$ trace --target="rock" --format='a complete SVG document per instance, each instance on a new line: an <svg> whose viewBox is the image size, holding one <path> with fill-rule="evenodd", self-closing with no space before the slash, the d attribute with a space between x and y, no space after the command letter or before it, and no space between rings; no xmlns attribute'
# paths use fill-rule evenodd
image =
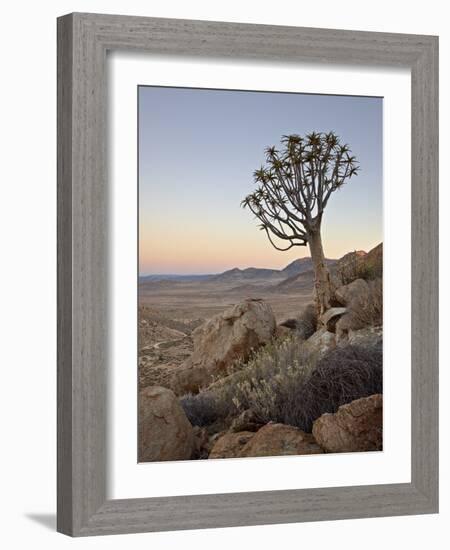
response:
<svg viewBox="0 0 450 550"><path fill-rule="evenodd" d="M177 379L174 385L178 394L198 392L200 387L208 386L217 375L226 374L227 369L236 361L240 359L246 361L254 350L270 342L275 334L276 326L275 318L271 308L267 303L259 299L248 299L215 316L194 330L192 334L194 347L192 355L174 373Z"/></svg>
<svg viewBox="0 0 450 550"><path fill-rule="evenodd" d="M228 431L226 428L225 430L215 433L210 437L209 442L211 447L222 437L229 432Z"/></svg>
<svg viewBox="0 0 450 550"><path fill-rule="evenodd" d="M346 285L339 287L335 292L335 297L339 303L340 303L344 306L348 306L353 299L363 297L369 296L369 287L367 282L363 279L359 278Z"/></svg>
<svg viewBox="0 0 450 550"><path fill-rule="evenodd" d="M244 411L237 417L233 420L230 427L230 431L235 432L240 432L244 431L255 432L259 430L265 423L260 422L253 411L248 409Z"/></svg>
<svg viewBox="0 0 450 550"><path fill-rule="evenodd" d="M156 386L149 386L141 391L139 395L139 461L154 461L183 460L190 459L194 448L194 436L193 429L179 403L178 399L171 390Z"/></svg>
<svg viewBox="0 0 450 550"><path fill-rule="evenodd" d="M349 253L342 257L335 265L333 270L334 274L334 279L336 283L347 284L359 279L371 280L382 276L383 270L383 244L381 243L367 253L361 250Z"/></svg>
<svg viewBox="0 0 450 550"><path fill-rule="evenodd" d="M382 346L383 340L383 328L381 325L376 327L369 327L358 330L350 330L348 333L348 343L354 345L358 345L364 347L373 347Z"/></svg>
<svg viewBox="0 0 450 550"><path fill-rule="evenodd" d="M355 251L346 254L337 261L333 270L335 273L335 283L340 284L347 284L358 278L361 278L361 272L360 268L365 256L367 255L364 250Z"/></svg>
<svg viewBox="0 0 450 550"><path fill-rule="evenodd" d="M336 347L335 333L330 332L325 328L321 328L314 333L307 341L310 346L317 352L320 357L330 350Z"/></svg>
<svg viewBox="0 0 450 550"><path fill-rule="evenodd" d="M181 365L175 369L171 369L165 382L165 385L174 391L177 396L181 396L188 393L197 394L201 388L208 385L208 381L211 381L211 376L208 372L207 368L201 365L194 365L190 357Z"/></svg>
<svg viewBox="0 0 450 550"><path fill-rule="evenodd" d="M197 426L193 426L194 442L194 446L193 451L192 458L197 459L203 459L207 458L210 451L210 444L208 431L204 428Z"/></svg>
<svg viewBox="0 0 450 550"><path fill-rule="evenodd" d="M245 431L236 433L229 432L217 439L212 448L208 458L210 459L221 458L235 458L240 456L240 453L244 446L255 436L255 432L248 432Z"/></svg>
<svg viewBox="0 0 450 550"><path fill-rule="evenodd" d="M336 326L336 342L338 346L355 345L367 348L378 347L383 345L383 326L368 327L356 330L347 329L346 316L343 316L338 322Z"/></svg>
<svg viewBox="0 0 450 550"><path fill-rule="evenodd" d="M335 328L335 334L336 344L340 346L344 345L348 345L348 337L349 331L352 325L352 319L350 314L347 313L341 317L337 322Z"/></svg>
<svg viewBox="0 0 450 550"><path fill-rule="evenodd" d="M314 421L312 432L318 444L327 452L351 452L374 451L382 450L382 394L376 394L371 396L353 401L340 407L335 414L325 413Z"/></svg>
<svg viewBox="0 0 450 550"><path fill-rule="evenodd" d="M298 428L282 424L274 423L269 423L259 430L248 442L243 448L239 456L244 457L271 456L292 455L319 454L323 452L311 434L307 434Z"/></svg>
<svg viewBox="0 0 450 550"><path fill-rule="evenodd" d="M330 332L334 333L335 331L337 321L348 311L345 307L334 307L327 310L320 318L321 322L326 329Z"/></svg>
<svg viewBox="0 0 450 550"><path fill-rule="evenodd" d="M364 258L364 265L366 273L372 278L381 277L383 276L383 242L378 245L370 250Z"/></svg>

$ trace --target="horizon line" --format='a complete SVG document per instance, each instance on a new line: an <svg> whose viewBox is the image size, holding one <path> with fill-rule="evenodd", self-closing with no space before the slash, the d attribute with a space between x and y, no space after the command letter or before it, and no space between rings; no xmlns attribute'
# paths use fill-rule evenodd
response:
<svg viewBox="0 0 450 550"><path fill-rule="evenodd" d="M311 259L311 256L303 256L305 257L298 258L292 261L280 268L262 267L249 266L242 268L235 266L225 269L221 271L189 272L149 272L143 273L139 272L139 277L154 276L196 276L219 275L225 273L229 271L237 270L242 271L249 269L255 269L275 271L281 271L293 263L300 260ZM337 258L324 258L327 260L337 261Z"/></svg>

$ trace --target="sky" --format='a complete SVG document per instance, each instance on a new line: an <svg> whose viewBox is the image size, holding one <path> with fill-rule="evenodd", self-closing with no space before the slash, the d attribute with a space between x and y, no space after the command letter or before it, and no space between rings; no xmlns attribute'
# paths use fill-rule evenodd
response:
<svg viewBox="0 0 450 550"><path fill-rule="evenodd" d="M287 252L276 251L270 244L264 232L259 230L251 212L240 207L241 200L255 189L253 173L264 161L264 151L267 146L279 145L282 135L333 131L350 147L360 164L360 173L332 195L325 211L322 226L322 239L326 258L338 258L353 250L369 250L382 241L382 98L288 93L217 90L139 86L139 274L186 274L219 273L231 268L262 267L280 269L295 259L310 255L308 247L294 247Z"/></svg>

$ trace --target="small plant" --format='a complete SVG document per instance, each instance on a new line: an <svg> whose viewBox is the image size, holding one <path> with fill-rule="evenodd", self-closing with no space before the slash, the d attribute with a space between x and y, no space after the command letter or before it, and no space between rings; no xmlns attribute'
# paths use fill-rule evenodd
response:
<svg viewBox="0 0 450 550"><path fill-rule="evenodd" d="M232 399L237 411L251 409L260 421L266 423L270 421L284 422L286 418L286 408L290 406L292 393L304 383L315 365L315 356L307 345L297 338L291 338L256 356L246 369L242 371L240 379L235 381Z"/></svg>
<svg viewBox="0 0 450 550"><path fill-rule="evenodd" d="M313 335L316 330L318 321L317 316L317 310L314 304L308 304L303 310L296 320L296 331L298 336L304 340L306 340Z"/></svg>
<svg viewBox="0 0 450 550"><path fill-rule="evenodd" d="M226 417L230 411L230 404L223 400L220 395L213 392L205 391L195 395L189 394L181 397L179 401L188 419L193 426L205 427L213 424L217 421Z"/></svg>

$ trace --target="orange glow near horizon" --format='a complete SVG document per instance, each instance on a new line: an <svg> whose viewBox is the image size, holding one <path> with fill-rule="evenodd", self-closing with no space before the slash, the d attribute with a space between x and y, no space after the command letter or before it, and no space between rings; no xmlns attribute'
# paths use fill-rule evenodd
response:
<svg viewBox="0 0 450 550"><path fill-rule="evenodd" d="M139 248L139 271L141 275L153 273L184 274L219 273L237 267L242 269L250 267L281 269L296 259L310 256L309 247L295 247L286 252L277 251L270 244L264 234L253 227L247 232L239 234L228 232L212 235L193 227L169 231L166 226L162 231L150 225L141 224ZM339 232L333 231L330 236L324 227L323 238L326 257L336 259L353 250L369 250L382 241L382 235L370 230L356 235L348 228L344 228Z"/></svg>

